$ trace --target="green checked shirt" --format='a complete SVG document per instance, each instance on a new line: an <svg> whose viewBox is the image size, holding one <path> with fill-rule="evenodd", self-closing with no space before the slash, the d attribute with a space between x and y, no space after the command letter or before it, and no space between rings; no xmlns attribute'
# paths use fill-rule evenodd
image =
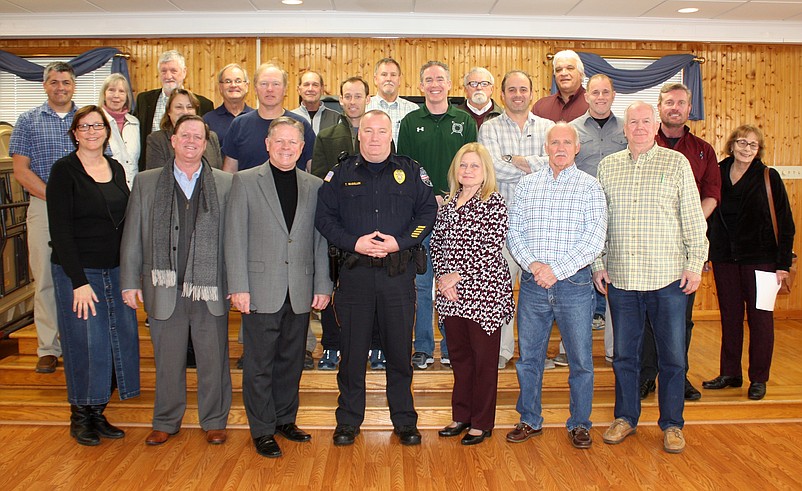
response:
<svg viewBox="0 0 802 491"><path fill-rule="evenodd" d="M605 193L608 209L607 243L604 253L593 263L593 272L607 268L610 281L616 288L634 291L654 291L680 279L683 269L700 274L708 252L708 241L706 237L706 222L702 213L700 197L689 162L681 153L655 145L634 162L628 148L607 156L600 162L597 177Z"/></svg>

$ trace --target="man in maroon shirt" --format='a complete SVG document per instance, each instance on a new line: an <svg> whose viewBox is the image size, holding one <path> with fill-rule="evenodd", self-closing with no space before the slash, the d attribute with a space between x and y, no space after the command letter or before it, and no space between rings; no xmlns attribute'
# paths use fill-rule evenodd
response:
<svg viewBox="0 0 802 491"><path fill-rule="evenodd" d="M701 207L706 220L712 213L721 199L721 180L715 151L709 143L691 133L687 123L691 107L691 91L682 83L668 83L662 86L658 101L658 109L661 121L660 128L655 138L658 145L682 153L690 162L701 199ZM645 398L649 392L654 391L657 368L654 338L650 323L647 319L641 359L641 399ZM690 382L687 377L688 367L688 349L690 344L693 325L692 316L695 293L688 295L688 303L686 311L686 367L685 400L697 400L701 398L701 394Z"/></svg>
<svg viewBox="0 0 802 491"><path fill-rule="evenodd" d="M532 113L536 115L556 122L561 121L569 122L585 114L589 106L585 98L585 90L582 86L582 82L585 76L583 64L577 53L571 50L564 50L555 54L553 60L554 77L558 88L558 92L540 99L533 106Z"/></svg>

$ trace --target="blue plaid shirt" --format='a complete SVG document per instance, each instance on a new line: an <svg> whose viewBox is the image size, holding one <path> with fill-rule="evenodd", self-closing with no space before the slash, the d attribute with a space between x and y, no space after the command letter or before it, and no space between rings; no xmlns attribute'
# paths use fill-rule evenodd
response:
<svg viewBox="0 0 802 491"><path fill-rule="evenodd" d="M11 135L9 150L9 156L20 155L30 158L30 168L43 182L47 183L52 166L58 160L74 151L75 147L69 136L69 128L72 123L76 108L73 103L71 111L62 119L46 102L41 106L28 110L19 117Z"/></svg>
<svg viewBox="0 0 802 491"><path fill-rule="evenodd" d="M529 271L529 265L536 261L549 265L558 280L564 280L591 263L601 252L605 243L607 224L607 205L601 185L595 178L572 165L559 173L556 180L549 166L522 178L515 191L515 199L509 213L508 247L513 257L525 271Z"/></svg>

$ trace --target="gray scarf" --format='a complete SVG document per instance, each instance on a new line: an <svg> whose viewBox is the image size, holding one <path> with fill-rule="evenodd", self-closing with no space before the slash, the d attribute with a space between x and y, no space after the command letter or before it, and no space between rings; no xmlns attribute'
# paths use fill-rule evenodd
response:
<svg viewBox="0 0 802 491"><path fill-rule="evenodd" d="M196 186L202 186L198 197L200 201L190 242L186 271L185 270L182 296L189 297L194 301L217 301L219 297L217 272L218 268L218 238L220 218L220 211L213 174L210 165L203 160L203 167ZM154 227L152 238L152 282L153 286L175 287L177 275L171 252L174 213L178 213L175 194L174 164L164 166L158 179L153 207L152 220Z"/></svg>

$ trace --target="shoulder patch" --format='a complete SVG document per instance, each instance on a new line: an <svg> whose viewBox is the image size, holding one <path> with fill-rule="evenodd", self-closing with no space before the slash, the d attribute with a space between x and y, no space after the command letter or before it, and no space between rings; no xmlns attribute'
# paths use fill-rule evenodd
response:
<svg viewBox="0 0 802 491"><path fill-rule="evenodd" d="M433 185L430 178L423 167L420 167L420 173L421 181L426 185L429 187L433 187Z"/></svg>
<svg viewBox="0 0 802 491"><path fill-rule="evenodd" d="M324 178L325 183L326 182L330 182L332 178L334 175L334 171L332 170L330 170L326 175Z"/></svg>

